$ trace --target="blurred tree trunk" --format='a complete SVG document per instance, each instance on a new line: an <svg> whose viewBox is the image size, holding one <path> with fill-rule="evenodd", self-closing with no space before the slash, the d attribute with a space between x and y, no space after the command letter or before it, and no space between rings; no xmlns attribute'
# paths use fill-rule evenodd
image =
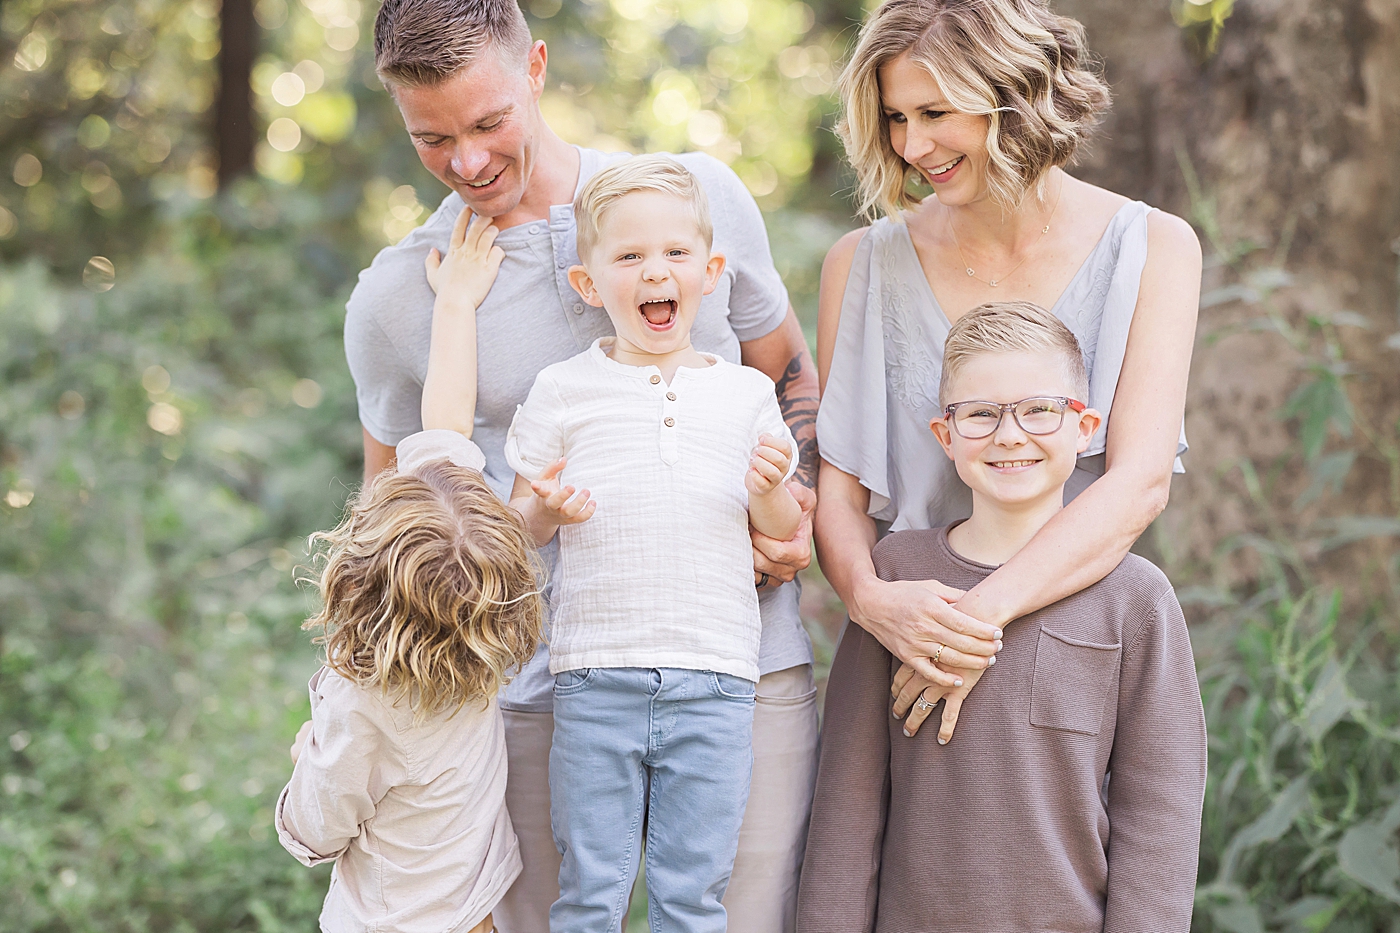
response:
<svg viewBox="0 0 1400 933"><path fill-rule="evenodd" d="M1262 472L1277 469L1267 495L1285 531L1303 543L1311 525L1345 514L1395 515L1389 470L1363 442L1333 435L1328 447L1345 442L1361 453L1334 493L1303 508L1295 504L1311 478L1297 459L1280 462L1290 445L1290 425L1274 414L1306 374L1304 361L1270 328L1257 327L1262 308L1218 290L1233 279L1221 255L1249 251L1244 269L1279 263L1293 283L1274 294L1273 308L1297 327L1309 320L1346 322L1337 327L1358 417L1388 431L1400 415L1400 345L1396 256L1400 248L1400 0L1257 0L1235 3L1214 55L1202 62L1172 20L1167 0L1054 0L1056 8L1085 22L1091 48L1103 58L1116 102L1099 141L1077 173L1091 181L1191 219L1215 234L1207 249L1206 289L1216 294L1202 311L1187 408L1187 429L1192 448L1163 526L1179 561L1198 567L1212 563L1215 544L1256 528L1258 509L1248 504L1234 463L1247 458ZM1355 588L1363 566L1382 566L1386 551L1375 538L1316 554L1327 578Z"/></svg>
<svg viewBox="0 0 1400 933"><path fill-rule="evenodd" d="M222 0L219 66L220 81L215 116L215 139L218 158L218 177L221 189L252 167L255 139L251 86L251 71L257 47L258 28L253 15L253 0Z"/></svg>

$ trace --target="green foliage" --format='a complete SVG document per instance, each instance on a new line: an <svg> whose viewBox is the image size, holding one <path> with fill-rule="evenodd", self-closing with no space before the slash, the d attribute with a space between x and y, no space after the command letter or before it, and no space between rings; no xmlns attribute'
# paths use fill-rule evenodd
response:
<svg viewBox="0 0 1400 933"><path fill-rule="evenodd" d="M340 303L309 272L308 249L287 248L295 241L237 246L223 238L188 236L178 248L155 252L114 289L97 294L59 287L36 265L0 268L0 574L0 830L0 873L6 930L311 929L324 891L325 871L308 872L284 854L271 831L271 807L289 769L285 746L308 710L304 680L316 663L298 627L310 604L291 579L306 532L334 521L358 461L353 394L339 350Z"/></svg>
<svg viewBox="0 0 1400 933"><path fill-rule="evenodd" d="M1343 657L1335 634L1340 598L1311 593L1296 599L1274 591L1243 608L1234 657L1200 671L1210 730L1210 779L1205 808L1197 928L1235 933L1386 930L1400 900L1400 858L1395 847L1400 779L1400 703L1395 674L1353 650Z"/></svg>
<svg viewBox="0 0 1400 933"><path fill-rule="evenodd" d="M1288 250L1288 230L1271 258L1249 244L1227 244L1212 208L1185 161L1197 221L1212 241L1226 283L1202 296L1203 309L1236 303L1249 311L1243 327L1278 334L1281 353L1295 359L1299 382L1277 415L1292 424L1292 444L1270 463L1244 458L1235 464L1256 530L1221 543L1221 558L1246 549L1258 560L1259 574L1250 588L1215 595L1197 614L1210 620L1196 631L1211 747L1194 930L1204 933L1283 933L1400 931L1400 672L1394 649L1400 563L1391 551L1387 566L1365 575L1359 559L1340 590L1319 583L1319 560L1340 547L1400 536L1400 425L1377 417L1374 401L1357 392L1389 362L1348 352L1348 334L1370 327L1365 319L1347 311L1302 316L1288 313L1278 297L1292 282L1281 267ZM1357 513L1340 495L1359 464L1381 468L1391 490L1378 512Z"/></svg>

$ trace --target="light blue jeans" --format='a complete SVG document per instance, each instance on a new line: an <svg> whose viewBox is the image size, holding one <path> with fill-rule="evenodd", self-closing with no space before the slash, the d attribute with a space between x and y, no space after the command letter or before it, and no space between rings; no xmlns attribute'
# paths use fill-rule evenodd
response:
<svg viewBox="0 0 1400 933"><path fill-rule="evenodd" d="M668 668L592 668L557 674L554 691L554 733L550 759L551 823L561 855L560 897L550 910L550 933L618 933L624 919L645 833L646 879L651 933L725 933L727 918L721 902L732 870L752 772L752 730L755 684L729 674Z"/></svg>

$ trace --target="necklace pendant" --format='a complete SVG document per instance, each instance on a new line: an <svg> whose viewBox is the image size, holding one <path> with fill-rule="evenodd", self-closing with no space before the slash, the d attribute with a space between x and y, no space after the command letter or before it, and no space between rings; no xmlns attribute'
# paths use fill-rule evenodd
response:
<svg viewBox="0 0 1400 933"><path fill-rule="evenodd" d="M994 279L989 281L989 286L994 288L998 286L998 282Z"/></svg>
<svg viewBox="0 0 1400 933"><path fill-rule="evenodd" d="M974 270L971 268L966 268L965 271L969 277L974 277Z"/></svg>

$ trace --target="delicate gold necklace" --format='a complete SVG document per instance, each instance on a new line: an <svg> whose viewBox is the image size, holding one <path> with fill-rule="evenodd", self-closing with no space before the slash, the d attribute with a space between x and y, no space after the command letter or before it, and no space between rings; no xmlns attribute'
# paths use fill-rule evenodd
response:
<svg viewBox="0 0 1400 933"><path fill-rule="evenodd" d="M999 278L994 277L989 280L976 275L974 269L968 265L956 233L951 209L947 215L949 230L955 242L962 263L968 276L984 283L993 288L997 287L1021 267L1029 258L1029 249L1026 256L1010 270ZM1048 234L1050 227L1050 221L1053 221L1063 194L1063 180L1055 204L1046 224L1041 228L1041 238Z"/></svg>

